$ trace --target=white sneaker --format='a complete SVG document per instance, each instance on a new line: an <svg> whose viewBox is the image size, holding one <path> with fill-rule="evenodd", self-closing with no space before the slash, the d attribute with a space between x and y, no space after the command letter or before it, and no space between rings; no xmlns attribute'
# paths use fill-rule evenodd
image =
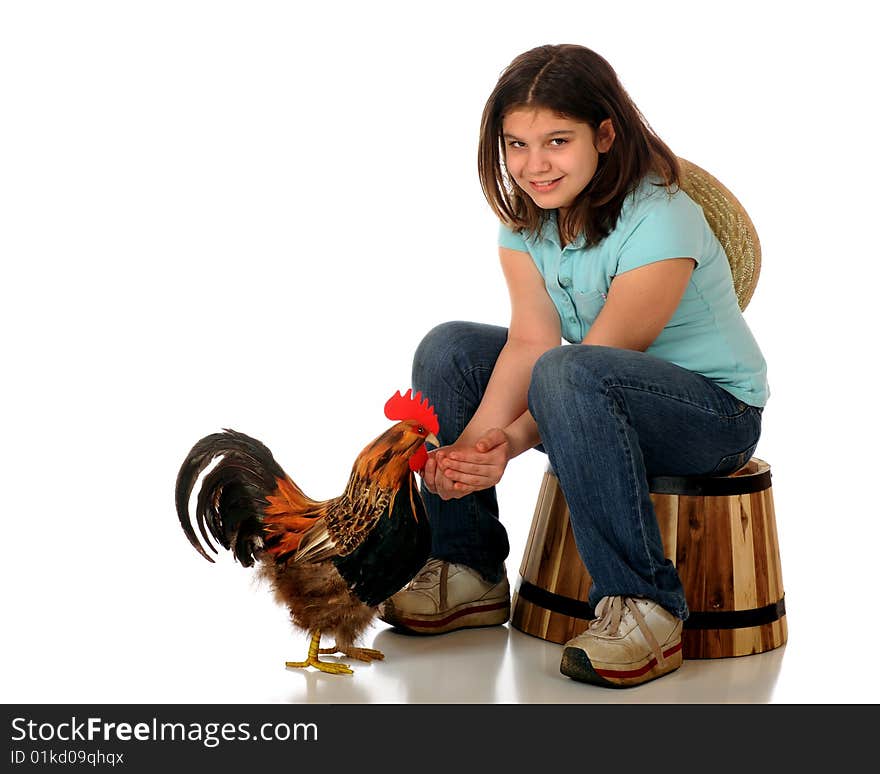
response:
<svg viewBox="0 0 880 774"><path fill-rule="evenodd" d="M412 633L437 634L464 628L498 625L507 622L510 612L510 590L506 575L497 583L488 582L476 571L464 565L450 563L437 559L430 559L421 571L402 589L379 606L379 616L381 620Z"/></svg>
<svg viewBox="0 0 880 774"><path fill-rule="evenodd" d="M626 687L640 684L664 675L680 667L682 662L682 645L681 641L682 621L654 601L624 596L602 597L596 608L596 617L582 634L570 640L565 645L559 671L575 680L608 687Z"/></svg>

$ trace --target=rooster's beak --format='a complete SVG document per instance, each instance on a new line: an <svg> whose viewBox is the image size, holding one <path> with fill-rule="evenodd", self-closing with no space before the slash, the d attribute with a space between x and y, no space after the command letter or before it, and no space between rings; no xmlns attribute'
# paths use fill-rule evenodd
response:
<svg viewBox="0 0 880 774"><path fill-rule="evenodd" d="M430 443L436 447L440 447L440 443L436 436L432 433L431 433L425 437L425 444Z"/></svg>

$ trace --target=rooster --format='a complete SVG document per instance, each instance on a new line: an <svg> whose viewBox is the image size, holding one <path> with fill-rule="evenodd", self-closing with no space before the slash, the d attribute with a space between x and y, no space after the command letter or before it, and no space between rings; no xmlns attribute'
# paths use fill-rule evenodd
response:
<svg viewBox="0 0 880 774"><path fill-rule="evenodd" d="M385 415L399 421L371 442L357 456L343 494L325 501L312 500L291 480L260 441L233 430L208 435L196 443L183 462L176 480L176 508L181 525L192 546L212 563L205 546L218 553L208 534L247 568L258 562L260 575L270 582L277 600L288 607L293 625L311 634L309 652L304 662L286 662L286 667L313 667L325 673L352 674L348 664L320 660L319 653L336 653L367 662L385 657L377 650L353 646L377 614L377 606L402 588L427 562L431 544L430 527L414 474L422 471L427 460L426 441L438 446L439 423L433 408L420 393L402 395L398 391L385 405ZM219 456L217 464L204 476L196 502L195 519L202 541L196 535L189 512L189 501L198 477ZM334 647L320 648L322 633L335 635Z"/></svg>

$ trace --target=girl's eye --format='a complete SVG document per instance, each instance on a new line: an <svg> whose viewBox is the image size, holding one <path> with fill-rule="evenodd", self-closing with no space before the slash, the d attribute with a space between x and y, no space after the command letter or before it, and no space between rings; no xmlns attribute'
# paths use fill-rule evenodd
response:
<svg viewBox="0 0 880 774"><path fill-rule="evenodd" d="M567 143L569 141L565 138L560 137L556 138L552 138L550 141L551 145L554 145L554 147L559 147Z"/></svg>
<svg viewBox="0 0 880 774"><path fill-rule="evenodd" d="M524 143L521 141L512 140L508 142L508 146L512 148L517 148L524 147Z"/></svg>

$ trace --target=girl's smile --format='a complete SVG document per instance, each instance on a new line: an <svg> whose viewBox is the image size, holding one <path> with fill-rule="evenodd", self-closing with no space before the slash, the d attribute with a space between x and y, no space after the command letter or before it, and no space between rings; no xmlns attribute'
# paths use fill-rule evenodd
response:
<svg viewBox="0 0 880 774"><path fill-rule="evenodd" d="M541 209L559 209L564 211L590 182L598 166L599 156L610 148L614 138L614 132L610 121L603 121L597 134L589 124L564 117L548 109L526 107L511 110L502 121L506 168L514 180Z"/></svg>
<svg viewBox="0 0 880 774"><path fill-rule="evenodd" d="M560 181L562 180L562 176L554 180L546 181L547 182L530 181L530 185L536 192L547 192L555 189Z"/></svg>

